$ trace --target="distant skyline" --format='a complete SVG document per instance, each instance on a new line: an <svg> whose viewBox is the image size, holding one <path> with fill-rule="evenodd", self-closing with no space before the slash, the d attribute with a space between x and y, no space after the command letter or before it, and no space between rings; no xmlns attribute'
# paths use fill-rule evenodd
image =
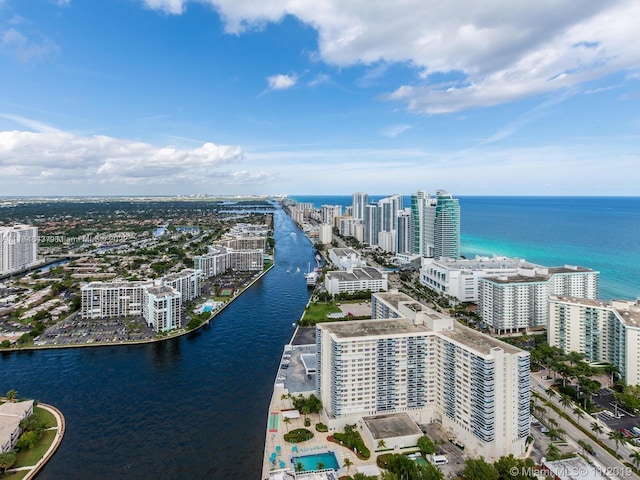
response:
<svg viewBox="0 0 640 480"><path fill-rule="evenodd" d="M456 197L478 195L640 195L640 51L637 47L637 20L640 16L640 1L542 0L536 2L449 0L403 0L399 2L348 0L105 0L97 3L75 0L0 0L0 196L43 195L242 195L246 194L347 195L360 190L374 195L444 189Z"/></svg>

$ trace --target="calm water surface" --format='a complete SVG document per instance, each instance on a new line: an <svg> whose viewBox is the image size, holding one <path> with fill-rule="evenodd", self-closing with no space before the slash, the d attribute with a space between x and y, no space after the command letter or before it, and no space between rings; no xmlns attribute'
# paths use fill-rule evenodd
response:
<svg viewBox="0 0 640 480"><path fill-rule="evenodd" d="M276 259L274 268L204 328L185 337L148 345L23 352L1 355L0 360L0 391L16 389L21 396L37 399L59 407L66 417L67 429L62 446L38 476L39 480L84 479L260 479L268 404L283 345L288 341L309 297L303 274L309 262L313 262L313 249L309 241L280 209L275 215Z"/></svg>

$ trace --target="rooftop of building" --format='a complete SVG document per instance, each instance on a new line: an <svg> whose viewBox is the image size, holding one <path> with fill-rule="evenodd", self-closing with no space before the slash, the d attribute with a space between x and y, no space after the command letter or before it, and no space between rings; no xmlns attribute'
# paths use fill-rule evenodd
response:
<svg viewBox="0 0 640 480"><path fill-rule="evenodd" d="M173 295L180 294L177 290L170 286L164 285L159 286L151 286L146 289L148 293L157 297Z"/></svg>
<svg viewBox="0 0 640 480"><path fill-rule="evenodd" d="M23 400L25 401L11 402L6 402L0 405L0 415L9 416L17 416L22 418L27 411L33 407L34 401L32 400Z"/></svg>
<svg viewBox="0 0 640 480"><path fill-rule="evenodd" d="M358 252L352 248L348 247L350 248L335 248L330 250L330 252L333 252L336 256L341 257L345 257L353 255L359 256Z"/></svg>
<svg viewBox="0 0 640 480"><path fill-rule="evenodd" d="M379 280L385 278L385 274L373 267L357 267L359 268L354 268L347 271L330 271L325 274L328 279L335 278L341 281L350 281L373 280Z"/></svg>
<svg viewBox="0 0 640 480"><path fill-rule="evenodd" d="M197 270L191 269L184 269L179 272L171 273L163 277L162 276L162 280L167 281L171 281L195 274Z"/></svg>
<svg viewBox="0 0 640 480"><path fill-rule="evenodd" d="M377 297L384 301L395 309L397 310L398 306L400 302L418 302L411 297L404 293L400 292L396 290L385 292L376 292L373 296Z"/></svg>
<svg viewBox="0 0 640 480"><path fill-rule="evenodd" d="M394 319L370 320L363 320L323 323L318 325L323 329L339 338L413 334L422 334L426 332L433 332L425 325L419 324L417 325L407 318L396 318ZM453 330L439 330L433 333L444 337L469 348L482 355L490 355L492 348L501 348L505 353L512 354L520 353L521 349L453 321Z"/></svg>
<svg viewBox="0 0 640 480"><path fill-rule="evenodd" d="M452 340L471 348L481 354L488 355L493 348L499 348L508 354L515 354L524 351L514 346L454 321L454 330L441 330L438 333Z"/></svg>
<svg viewBox="0 0 640 480"><path fill-rule="evenodd" d="M569 265L563 265L565 266L549 267L547 271L551 274L574 273L590 272L594 272L592 269L585 267Z"/></svg>
<svg viewBox="0 0 640 480"><path fill-rule="evenodd" d="M616 311L619 318L623 320L627 326L639 328L640 326L640 305L639 301L616 300L609 301L597 300L565 296L554 295L550 296L550 301L557 301L575 304L592 308L604 308Z"/></svg>
<svg viewBox="0 0 640 480"><path fill-rule="evenodd" d="M517 274L519 275L503 276L496 276L484 277L482 280L504 285L510 284L529 283L538 283L547 282L551 276L547 275L538 274L532 275L525 275Z"/></svg>
<svg viewBox="0 0 640 480"><path fill-rule="evenodd" d="M600 473L594 466L589 464L581 456L575 456L577 457L554 461L546 461L544 464L547 468L553 472L559 480L575 480L579 478L581 480L605 480L608 478Z"/></svg>
<svg viewBox="0 0 640 480"><path fill-rule="evenodd" d="M400 334L423 333L427 329L422 325L416 325L410 320L406 318L398 318L394 319L370 320L360 320L337 322L332 322L319 324L318 326L339 338L360 337L385 335L394 334Z"/></svg>
<svg viewBox="0 0 640 480"><path fill-rule="evenodd" d="M466 270L479 271L489 269L503 269L528 268L534 268L540 266L529 262L524 259L499 256L487 257L489 256L477 256L472 259L462 259L448 258L432 259L432 264L436 265L449 270Z"/></svg>
<svg viewBox="0 0 640 480"><path fill-rule="evenodd" d="M132 288L138 288L147 287L152 284L152 281L116 281L114 282L91 282L81 287L81 290L88 289L101 289Z"/></svg>
<svg viewBox="0 0 640 480"><path fill-rule="evenodd" d="M372 435L375 440L380 440L412 435L423 435L420 429L407 413L403 412L401 413L385 414L366 417L362 419L367 426Z"/></svg>

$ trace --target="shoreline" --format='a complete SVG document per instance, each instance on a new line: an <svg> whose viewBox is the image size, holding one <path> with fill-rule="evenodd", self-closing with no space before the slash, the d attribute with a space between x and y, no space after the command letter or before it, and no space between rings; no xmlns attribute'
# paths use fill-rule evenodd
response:
<svg viewBox="0 0 640 480"><path fill-rule="evenodd" d="M23 480L29 480L35 477L51 458L55 453L62 442L66 428L66 422L64 416L61 411L54 406L42 403L38 403L38 406L50 412L56 419L57 426L56 427L57 433L55 439L44 454L25 476Z"/></svg>
<svg viewBox="0 0 640 480"><path fill-rule="evenodd" d="M212 313L210 317L204 321L196 328L189 330L180 329L175 333L159 338L144 340L126 341L62 345L52 345L32 346L16 348L0 348L0 353L7 353L27 351L82 348L103 347L115 347L129 345L140 345L160 342L180 337L192 332L196 332L204 326L209 324L215 317L250 288L269 271L275 266L275 262L267 268L263 270L244 288L236 295Z"/></svg>

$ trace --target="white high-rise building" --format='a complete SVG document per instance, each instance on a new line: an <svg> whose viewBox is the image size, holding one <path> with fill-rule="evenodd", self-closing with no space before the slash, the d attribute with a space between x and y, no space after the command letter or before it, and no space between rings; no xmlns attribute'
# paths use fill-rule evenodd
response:
<svg viewBox="0 0 640 480"><path fill-rule="evenodd" d="M616 300L607 302L596 300L563 296L551 296L549 300L549 322L547 333L549 345L558 347L566 353L573 351L583 353L588 361L610 363L618 367L621 376L628 385L640 385L640 300L636 302Z"/></svg>
<svg viewBox="0 0 640 480"><path fill-rule="evenodd" d="M143 313L148 325L153 328L155 332L163 332L173 330L181 327L181 294L175 288L165 285L148 287L145 291L145 307Z"/></svg>
<svg viewBox="0 0 640 480"><path fill-rule="evenodd" d="M367 205L369 201L368 198L368 194L363 192L357 192L352 195L352 217L363 222L365 217L364 211L365 205Z"/></svg>
<svg viewBox="0 0 640 480"><path fill-rule="evenodd" d="M397 253L411 253L413 240L413 228L411 212L410 208L405 208L399 212L397 220Z"/></svg>
<svg viewBox="0 0 640 480"><path fill-rule="evenodd" d="M378 201L378 231L390 232L395 231L397 227L397 218L399 213L403 207L403 202L401 194L395 194L393 195L382 199Z"/></svg>
<svg viewBox="0 0 640 480"><path fill-rule="evenodd" d="M37 246L38 242L38 228L34 226L18 224L11 227L0 227L0 274L4 274L18 271L31 266L38 262Z"/></svg>
<svg viewBox="0 0 640 480"><path fill-rule="evenodd" d="M316 388L324 407L324 414L329 427L338 429L372 415L406 413L417 423L438 422L467 447L466 451L492 461L504 455L524 456L530 421L530 372L529 353L459 324L452 319L431 310L400 292L373 294L372 307L375 315L382 314L388 318L375 317L371 320L323 323L316 325L317 368Z"/></svg>
<svg viewBox="0 0 640 480"><path fill-rule="evenodd" d="M364 242L371 246L377 246L378 242L378 234L380 230L379 225L379 214L377 204L367 204L364 209Z"/></svg>
<svg viewBox="0 0 640 480"><path fill-rule="evenodd" d="M567 265L563 267L548 267L520 268L516 274L478 278L478 312L487 326L497 332L510 332L524 330L531 327L547 326L549 318L549 295L566 295L571 294L578 297L596 299L598 294L599 273L587 268Z"/></svg>
<svg viewBox="0 0 640 480"><path fill-rule="evenodd" d="M342 216L342 205L321 205L321 213L322 223L327 224L334 226L334 220Z"/></svg>

